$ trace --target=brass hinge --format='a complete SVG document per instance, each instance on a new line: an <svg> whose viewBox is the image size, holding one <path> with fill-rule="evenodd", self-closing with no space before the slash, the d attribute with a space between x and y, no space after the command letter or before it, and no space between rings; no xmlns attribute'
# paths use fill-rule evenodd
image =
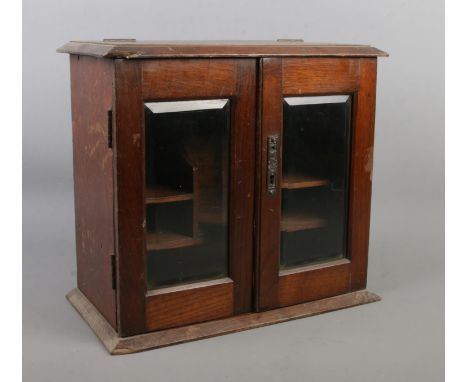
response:
<svg viewBox="0 0 468 382"><path fill-rule="evenodd" d="M112 271L111 269L112 275L112 289L115 290L116 288L116 257L115 255L111 255L111 265Z"/></svg>
<svg viewBox="0 0 468 382"><path fill-rule="evenodd" d="M113 136L112 113L112 109L111 109L107 111L108 121L107 128L108 126L108 148L112 148L113 146Z"/></svg>

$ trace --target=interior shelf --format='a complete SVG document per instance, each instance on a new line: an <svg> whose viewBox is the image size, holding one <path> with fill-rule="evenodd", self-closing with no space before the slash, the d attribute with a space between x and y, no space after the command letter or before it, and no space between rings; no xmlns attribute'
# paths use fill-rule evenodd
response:
<svg viewBox="0 0 468 382"><path fill-rule="evenodd" d="M146 243L147 251L159 250L180 248L185 247L193 246L202 243L202 237L195 238L191 236L185 235L179 233L168 231L163 232L153 233L148 233L146 239Z"/></svg>
<svg viewBox="0 0 468 382"><path fill-rule="evenodd" d="M283 213L280 226L282 232L292 232L311 229L320 228L326 226L327 222L325 219L319 217L304 213L291 213L285 214Z"/></svg>
<svg viewBox="0 0 468 382"><path fill-rule="evenodd" d="M152 187L147 188L145 200L146 204L156 204L176 202L182 201L193 200L193 193L190 193L163 185L157 185Z"/></svg>
<svg viewBox="0 0 468 382"><path fill-rule="evenodd" d="M319 178L308 175L296 173L290 174L284 174L282 179L281 188L286 189L296 189L318 187L327 185L331 182L327 179Z"/></svg>

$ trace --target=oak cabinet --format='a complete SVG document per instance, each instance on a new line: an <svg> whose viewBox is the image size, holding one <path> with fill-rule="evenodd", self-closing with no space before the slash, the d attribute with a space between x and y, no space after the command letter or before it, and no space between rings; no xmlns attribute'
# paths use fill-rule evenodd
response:
<svg viewBox="0 0 468 382"><path fill-rule="evenodd" d="M78 288L69 293L68 298L112 354L126 353L246 329L378 300L378 296L366 290L377 57L387 54L369 46L311 44L294 41L266 42L183 42L165 43L124 40L105 40L101 42L70 42L58 50L70 54L73 133Z"/></svg>

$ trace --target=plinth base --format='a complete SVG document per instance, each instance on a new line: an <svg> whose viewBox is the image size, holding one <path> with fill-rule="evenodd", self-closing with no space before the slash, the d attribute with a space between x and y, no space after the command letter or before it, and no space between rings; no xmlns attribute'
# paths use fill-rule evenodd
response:
<svg viewBox="0 0 468 382"><path fill-rule="evenodd" d="M217 320L164 330L128 337L120 337L114 329L103 317L89 300L78 290L78 289L74 289L65 296L91 328L104 345L110 354L127 354L161 347L245 330L315 315L378 301L380 297L374 293L364 290L315 301L258 313L250 313Z"/></svg>

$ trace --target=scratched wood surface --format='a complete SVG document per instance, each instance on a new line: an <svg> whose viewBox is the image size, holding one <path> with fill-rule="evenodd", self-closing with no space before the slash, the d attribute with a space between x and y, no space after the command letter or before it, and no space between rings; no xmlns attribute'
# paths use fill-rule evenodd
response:
<svg viewBox="0 0 468 382"><path fill-rule="evenodd" d="M136 351L282 321L282 313L291 318L330 308L329 304L308 306L305 312L276 310L276 316L245 314L253 310L268 310L316 300L322 304L328 297L364 289L366 285L370 213L375 102L376 57L386 54L371 47L298 43L222 43L74 42L60 50L70 53L72 98L78 289L120 337L128 337L128 341L113 338L116 352ZM169 289L147 294L146 273L143 104L144 100L210 98L229 97L232 101L232 129L229 189L230 282L189 291ZM282 133L282 98L287 95L337 94L354 94L349 208L349 258L321 266L299 268L286 272L279 270L280 194L266 197L266 140L268 135ZM113 109L113 149L108 146L108 110ZM112 257L117 254L117 292L113 288ZM215 321L220 324L190 324L232 315L241 316ZM346 298L336 306L353 305ZM149 337L141 333L162 329ZM114 61L85 56L112 57ZM164 57L164 60L151 60L144 57ZM210 306L203 306L202 300L210 301Z"/></svg>
<svg viewBox="0 0 468 382"><path fill-rule="evenodd" d="M111 257L114 253L113 192L113 151L108 146L108 112L112 107L112 91L113 69L112 62L88 57L70 56L73 143L76 246L78 287L96 307L115 329L116 327L116 299L113 287Z"/></svg>
<svg viewBox="0 0 468 382"><path fill-rule="evenodd" d="M146 318L148 331L163 327L176 326L208 319L251 311L253 290L252 280L253 258L253 211L255 158L254 153L255 146L256 72L256 63L254 59L222 59L185 59L141 60L142 71L142 99L151 100L178 99L231 98L231 106L229 182L228 198L229 202L229 276L232 282L219 284L215 283L209 288L195 286L190 292L171 293L171 288L162 288L157 295L149 295L146 299ZM201 302L205 299L210 309ZM187 297L184 305L183 295Z"/></svg>
<svg viewBox="0 0 468 382"><path fill-rule="evenodd" d="M258 264L258 309L263 310L291 305L364 289L366 285L371 195L375 100L376 58L269 58L262 60L261 70L262 86L261 134L260 149L262 154L260 160L262 169L266 169L266 136L274 134L282 135L282 98L287 96L334 94L353 94L353 108L351 140L350 193L348 223L348 245L347 258L340 262L325 262L312 268L299 267L287 272L279 272L280 245L279 240L281 228L278 224L281 211L280 193L271 197L266 191L266 182L263 177L257 187L259 206L257 220L259 224L259 242L257 248ZM281 164L278 171L281 183Z"/></svg>
<svg viewBox="0 0 468 382"><path fill-rule="evenodd" d="M377 59L360 59L360 83L356 98L351 156L350 197L349 208L349 223L348 241L351 263L350 290L366 288L371 205L374 135L376 86L377 64Z"/></svg>
<svg viewBox="0 0 468 382"><path fill-rule="evenodd" d="M118 309L120 336L130 336L163 327L181 325L206 319L216 317L247 312L252 309L253 225L255 122L255 109L256 63L254 59L168 59L164 60L115 60L115 141L117 154L115 163L116 185L115 192L117 196L115 213L117 221ZM187 299L185 304L177 297L185 294L170 294L173 302L164 296L165 288L161 289L159 294L147 296L146 275L146 261L145 210L144 142L143 103L148 100L222 98L231 97L230 177L228 194L230 207L229 219L229 276L233 282L229 288L224 285L213 285L208 296L218 307L210 311L197 299ZM198 293L203 297L207 292L202 287Z"/></svg>
<svg viewBox="0 0 468 382"><path fill-rule="evenodd" d="M388 56L385 52L370 46L364 45L325 44L295 41L131 41L127 40L123 41L113 40L115 41L72 41L60 47L57 51L63 53L86 55L114 59L122 58L126 59L184 57L270 57L274 56L345 57L365 57Z"/></svg>
<svg viewBox="0 0 468 382"><path fill-rule="evenodd" d="M147 330L150 331L164 329L174 327L231 316L234 314L233 281L227 278L217 280L184 286L180 288L168 288L165 290L156 290L147 294Z"/></svg>
<svg viewBox="0 0 468 382"><path fill-rule="evenodd" d="M237 62L231 59L222 59L215 61L211 61L204 59L168 59L166 60L148 60L142 61L142 96L144 100L185 99L216 97L228 97L232 96L236 93L237 89L236 75L237 71Z"/></svg>
<svg viewBox="0 0 468 382"><path fill-rule="evenodd" d="M218 320L210 321L177 328L167 329L130 337L121 338L89 301L77 288L67 293L67 298L72 305L86 322L101 341L111 355L122 355L207 338L261 327L347 308L379 301L380 297L372 292L365 290L292 306L271 310L266 312L245 314Z"/></svg>
<svg viewBox="0 0 468 382"><path fill-rule="evenodd" d="M297 96L308 94L333 93L336 92L346 93L355 91L357 89L359 80L359 59L343 58L338 59L334 58L321 58L319 59L284 59L282 62L282 71L283 75L282 82L282 91L284 96L292 95Z"/></svg>
<svg viewBox="0 0 468 382"><path fill-rule="evenodd" d="M256 283L257 293L256 310L263 310L271 309L278 306L278 284L279 262L280 234L281 202L281 193L279 189L274 195L268 195L267 186L267 170L268 153L267 144L269 136L282 136L282 121L283 117L282 110L282 61L278 58L265 58L260 61L261 79L261 101L259 113L261 118L260 135L258 142L258 159L259 167L257 173L257 200L258 206L256 218L257 233L258 237L256 259L257 257L257 278ZM278 148L278 163L277 174L282 174L282 147L280 138ZM281 183L281 175L277 176L278 188Z"/></svg>
<svg viewBox="0 0 468 382"><path fill-rule="evenodd" d="M140 62L132 62L125 60L115 60L115 89L114 112L115 124L114 128L116 157L114 167L116 180L114 192L116 196L115 212L116 220L116 229L118 300L119 333L123 336L128 336L146 331L145 311L146 275L146 246L144 234L145 218L144 161L143 103L141 97L141 71Z"/></svg>

